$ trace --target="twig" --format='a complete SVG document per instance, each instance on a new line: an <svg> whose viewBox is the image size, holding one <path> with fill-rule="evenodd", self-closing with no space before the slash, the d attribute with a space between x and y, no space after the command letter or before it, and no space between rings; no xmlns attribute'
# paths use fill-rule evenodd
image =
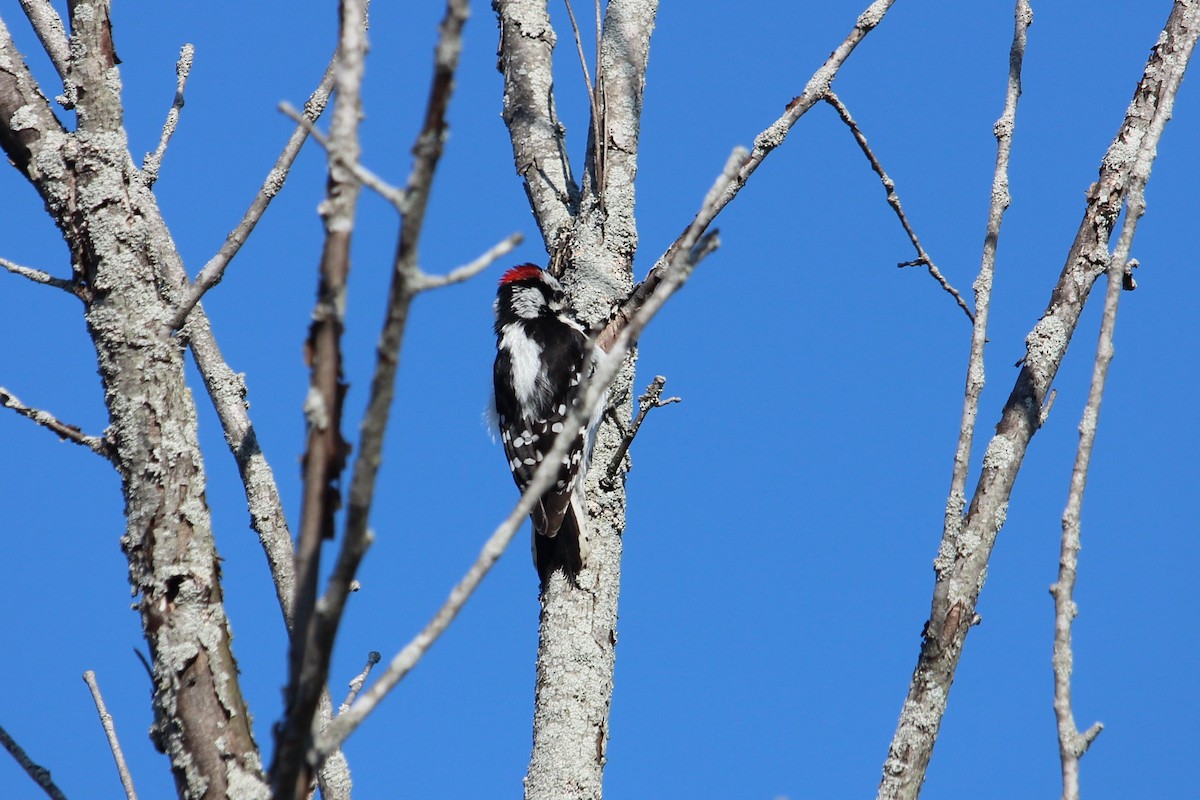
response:
<svg viewBox="0 0 1200 800"><path fill-rule="evenodd" d="M333 87L337 56L335 51L318 85L304 105L304 118L310 122L308 127L300 126L293 132L273 167L268 173L260 189L239 223L227 236L219 251L200 270L187 296L170 324L172 331L181 328L192 310L207 291L221 281L225 270L248 238L271 202L281 189L296 158L309 133L311 123L322 115Z"/></svg>
<svg viewBox="0 0 1200 800"><path fill-rule="evenodd" d="M309 393L304 405L307 424L306 447L302 461L303 483L301 518L295 557L296 588L293 599L294 628L291 643L285 717L277 729L276 750L271 769L271 782L276 800L306 798L312 777L311 766L303 759L327 676L333 640L325 641L317 607L321 544L334 536L334 515L340 503L340 483L348 446L341 434L342 404L346 388L342 380L342 340L346 290L359 184L343 164L357 162L360 151L361 91L367 46L365 0L345 0L340 7L339 43L329 149L327 195L320 208L325 230L316 302L305 348L311 368Z"/></svg>
<svg viewBox="0 0 1200 800"><path fill-rule="evenodd" d="M142 176L146 186L150 187L156 182L165 152L171 138L176 130L181 110L184 105L184 91L193 61L194 53L194 46L188 42L182 47L176 67L177 83L175 96L163 127L159 143L154 153L145 155L142 170Z"/></svg>
<svg viewBox="0 0 1200 800"><path fill-rule="evenodd" d="M962 528L966 486L980 399L985 380L984 352L999 235L1004 215L1011 202L1008 174L1018 103L1021 93L1021 74L1029 27L1032 23L1032 11L1027 0L1017 0L1014 13L1014 31L1010 51L1008 76L1003 110L993 129L997 144L997 148L987 225L979 273L974 283L976 312L973 326L970 353L966 373L963 406L944 521L944 533L939 558L943 561L952 557L957 548L957 537Z"/></svg>
<svg viewBox="0 0 1200 800"><path fill-rule="evenodd" d="M70 441L82 446L107 459L112 459L111 445L105 437L86 435L76 426L62 422L48 412L26 406L14 395L3 387L0 387L0 406L8 408L57 434L61 440Z"/></svg>
<svg viewBox="0 0 1200 800"><path fill-rule="evenodd" d="M1061 767L1063 800L1079 800L1079 761L1103 729L1102 723L1096 722L1081 734L1077 727L1072 708L1071 676L1073 671L1072 624L1078 612L1073 596L1081 544L1081 510L1108 372L1114 353L1113 343L1119 302L1130 268L1130 254L1137 226L1145 211L1144 191L1154 155L1141 153L1132 168L1122 230L1108 267L1105 300L1088 398L1079 427L1079 441L1066 505L1062 518L1062 533L1058 579L1050 589L1055 604L1055 629L1053 650L1054 702ZM1149 136L1160 135L1169 114L1154 116Z"/></svg>
<svg viewBox="0 0 1200 800"><path fill-rule="evenodd" d="M492 246L490 249L468 264L458 267L443 275L431 275L418 271L412 282L414 292L426 291L467 281L484 270L498 259L506 255L523 242L523 234L516 232Z"/></svg>
<svg viewBox="0 0 1200 800"><path fill-rule="evenodd" d="M1 725L0 728L0 744L9 752L19 765L40 788L53 800L66 800L65 796L52 780L50 771L32 761L26 753Z"/></svg>
<svg viewBox="0 0 1200 800"><path fill-rule="evenodd" d="M381 654L377 651L370 651L367 661L362 671L354 678L349 683L349 693L338 709L338 714L344 713L356 699L372 669L381 661Z"/></svg>
<svg viewBox="0 0 1200 800"><path fill-rule="evenodd" d="M20 0L22 8L57 72L65 85L69 73L71 56L68 38L61 18L48 0Z"/></svg>
<svg viewBox="0 0 1200 800"><path fill-rule="evenodd" d="M78 296L76 288L72 281L55 277L44 271L37 269L23 266L4 258L0 258L0 266L12 273L23 277L33 282L53 287L74 295Z"/></svg>
<svg viewBox="0 0 1200 800"><path fill-rule="evenodd" d="M907 219L895 189L895 183L887 174L873 152L863 132L837 94L830 89L826 93L823 99L833 107L850 130L860 148L879 177L887 195L887 201L894 210L917 253L918 259L899 263L899 267L925 265L929 273L956 302L973 323L974 315L960 294L946 279L923 247L915 231Z"/></svg>
<svg viewBox="0 0 1200 800"><path fill-rule="evenodd" d="M340 163L341 166L349 170L360 183L376 192L401 213L405 213L407 209L406 193L401 189L390 184L377 174L356 161L352 163ZM279 111L305 129L315 142L328 152L329 148L329 139L317 129L315 125L288 103L284 102L278 106ZM331 158L341 158L337 153L331 153Z"/></svg>
<svg viewBox="0 0 1200 800"><path fill-rule="evenodd" d="M102 696L94 671L88 670L83 673L83 678L88 686L97 709L99 717L115 761L126 796L128 800L137 800L137 796L129 769L124 757L116 732L112 716L108 711Z"/></svg>
<svg viewBox="0 0 1200 800"><path fill-rule="evenodd" d="M645 393L639 397L639 412L629 428L623 435L621 440L607 469L606 474L602 481L611 485L617 474L633 441L650 410L671 404L681 402L681 398L676 396L663 399L662 394L666 380L664 376L659 375L654 378L647 388Z"/></svg>
<svg viewBox="0 0 1200 800"><path fill-rule="evenodd" d="M384 674L342 714L316 738L310 758L318 763L336 750L388 693L405 677L452 622L503 552L540 497L556 479L557 466L572 444L570 437L560 436L539 466L514 509L489 537L475 562L452 590L448 599L421 631L393 658ZM566 430L575 429L587 418L613 381L621 367L625 356L644 328L666 301L685 281L697 264L720 245L715 232L703 233L696 224L687 230L662 271L663 277L615 338L602 361L563 424ZM718 179L716 189L732 178L727 169Z"/></svg>
<svg viewBox="0 0 1200 800"><path fill-rule="evenodd" d="M599 87L599 80L594 89L582 44L580 29L577 23L570 0L564 0L572 29L583 74L590 107L593 139L594 173L597 195L603 205L605 181L604 169L607 141L604 126L602 110L598 101ZM598 38L597 58L600 52ZM599 37L599 17L597 17L598 31ZM597 76L599 78L599 66Z"/></svg>

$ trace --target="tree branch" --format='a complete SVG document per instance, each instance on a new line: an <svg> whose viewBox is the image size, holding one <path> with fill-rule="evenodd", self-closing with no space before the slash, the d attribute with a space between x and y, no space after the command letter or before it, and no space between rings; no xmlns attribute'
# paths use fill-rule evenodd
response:
<svg viewBox="0 0 1200 800"><path fill-rule="evenodd" d="M26 406L14 395L0 385L0 406L8 408L57 434L61 440L69 441L87 448L108 460L114 458L111 444L105 437L86 435L76 426L62 422L48 412Z"/></svg>
<svg viewBox="0 0 1200 800"><path fill-rule="evenodd" d="M825 95L823 99L833 107L850 130L860 148L879 177L887 195L887 201L896 214L917 253L917 260L899 263L898 267L924 265L930 274L947 293L951 295L970 320L974 322L974 315L960 294L946 279L923 247L915 231L907 219L895 189L895 183L886 173L871 148L863 132L837 94L830 89Z"/></svg>
<svg viewBox="0 0 1200 800"><path fill-rule="evenodd" d="M41 789L53 800L66 800L65 796L52 780L50 770L35 763L1 725L0 727L0 743L10 754L18 764Z"/></svg>
<svg viewBox="0 0 1200 800"><path fill-rule="evenodd" d="M55 277L45 271L20 265L0 257L0 266L12 273L18 275L36 283L53 287L74 295L79 296L76 288L72 281Z"/></svg>
<svg viewBox="0 0 1200 800"><path fill-rule="evenodd" d="M275 797L304 800L313 776L303 757L326 681L333 640L323 641L316 613L321 542L334 537L334 514L340 503L339 483L348 447L341 434L342 404L346 388L342 380L341 338L343 334L346 285L350 267L350 248L359 189L358 181L342 164L357 162L359 153L358 128L361 118L361 88L367 45L365 26L367 12L362 0L342 0L330 149L327 195L320 208L326 235L321 260L317 302L306 346L311 372L309 393L305 403L307 443L303 461L303 496L300 529L296 550L296 589L293 599L294 620L284 721L278 726L271 780Z"/></svg>
<svg viewBox="0 0 1200 800"><path fill-rule="evenodd" d="M976 312L973 326L970 352L966 374L963 408L945 516L941 558L948 559L957 546L956 541L962 527L966 484L980 397L984 386L985 372L984 354L999 235L1004 215L1011 201L1008 173L1018 103L1021 93L1021 73L1028 31L1034 17L1028 0L1017 0L1014 13L1014 32L1010 51L1008 75L1003 112L992 129L998 143L986 232L979 273L974 283Z"/></svg>
<svg viewBox="0 0 1200 800"><path fill-rule="evenodd" d="M1104 728L1099 721L1082 733L1077 729L1072 709L1071 680L1074 659L1071 643L1071 627L1078 610L1073 598L1081 539L1081 510L1108 372L1114 353L1113 345L1119 300L1126 283L1133 241L1138 223L1145 212L1144 192L1154 155L1143 150L1132 165L1123 227L1107 271L1108 278L1101 323L1088 398L1079 427L1080 436L1066 505L1062 519L1062 534L1058 580L1050 589L1055 605L1055 630L1053 651L1054 697L1063 785L1062 800L1079 800L1079 760ZM1151 123L1151 135L1160 135L1168 114L1155 116Z"/></svg>
<svg viewBox="0 0 1200 800"><path fill-rule="evenodd" d="M340 165L352 172L358 181L384 198L400 213L405 213L407 206L407 199L404 191L388 183L378 175L358 162ZM279 110L302 127L328 154L329 148L328 139L316 128L314 123L309 120L288 103L279 104Z"/></svg>
<svg viewBox="0 0 1200 800"><path fill-rule="evenodd" d="M370 651L367 661L362 671L349 682L349 691L346 697L338 709L339 714L344 713L355 700L362 689L370 673L373 669L381 660L381 654L377 651Z"/></svg>
<svg viewBox="0 0 1200 800"><path fill-rule="evenodd" d="M502 240L471 262L456 268L443 275L430 275L420 271L413 279L413 291L418 292L428 291L464 282L479 274L497 260L508 254L524 241L523 233L515 232L508 237Z"/></svg>
<svg viewBox="0 0 1200 800"><path fill-rule="evenodd" d="M639 398L639 411L632 424L624 434L613 457L610 461L603 480L611 484L621 468L627 453L650 410L675 403L681 402L681 398L677 396L662 398L666 380L664 376L659 375L655 377L644 393Z"/></svg>
<svg viewBox="0 0 1200 800"><path fill-rule="evenodd" d="M221 281L225 270L236 255L264 214L270 203L282 188L293 164L311 130L311 126L323 113L333 88L337 54L335 50L318 85L304 105L303 115L308 124L298 124L239 224L229 233L220 249L202 268L170 324L172 330L180 330L191 311L207 291Z"/></svg>
<svg viewBox="0 0 1200 800"><path fill-rule="evenodd" d="M66 82L71 57L69 42L62 19L48 0L20 0L22 8L60 77Z"/></svg>
<svg viewBox="0 0 1200 800"><path fill-rule="evenodd" d="M858 18L853 29L843 42L837 46L824 63L810 79L803 92L789 102L783 115L756 136L753 149L749 152L739 148L736 152L743 154L734 178L722 189L720 194L704 204L692 225L699 224L704 231L734 198L767 156L784 141L789 131L801 117L825 96L842 65L862 39L878 25L895 0L875 0ZM611 314L599 338L601 346L616 336L632 313L655 288L662 277L662 271L676 247L681 246L682 234L645 278Z"/></svg>
<svg viewBox="0 0 1200 800"><path fill-rule="evenodd" d="M1137 171L1148 175L1162 131L1200 31L1200 0L1177 0L1165 27L1153 49L1117 137L1104 156L1096 183L1088 191L1085 215L1044 315L1026 338L1026 358L986 452L975 494L952 553L945 543L934 565L937 573L930 618L925 627L921 651L883 771L879 798L916 798L923 780L948 698L948 694L969 629L977 621L976 606L995 539L1005 519L1011 491L1029 443L1038 427L1041 411L1095 280L1109 269L1108 245L1113 228Z"/></svg>
<svg viewBox="0 0 1200 800"><path fill-rule="evenodd" d="M545 0L493 0L492 6L500 20L499 68L504 77L503 118L510 132L516 171L520 175L548 252L554 253L562 246L578 210L580 191L572 175L566 149L565 128L558 119L554 101L552 59L557 37L550 23Z"/></svg>
<svg viewBox="0 0 1200 800"><path fill-rule="evenodd" d="M423 288L418 262L418 248L432 183L447 135L446 117L462 42L461 33L470 11L466 0L449 0L441 23L424 122L413 149L415 160L404 191L406 212L402 220L383 327L378 340L376 360L348 495L345 533L334 569L313 621L310 646L314 654L325 654L317 666L323 683L328 670L328 660L357 569L372 537L367 526L390 412L409 307L416 294ZM341 155L347 164L358 160Z"/></svg>
<svg viewBox="0 0 1200 800"><path fill-rule="evenodd" d="M176 67L177 83L175 96L163 127L159 143L154 153L145 155L143 162L142 173L147 187L151 187L156 181L166 149L178 123L180 112L184 104L184 91L194 57L194 46L189 43L182 47Z"/></svg>
<svg viewBox="0 0 1200 800"><path fill-rule="evenodd" d="M137 796L129 769L124 757L116 732L112 716L108 711L102 696L95 674L92 670L88 670L83 673L83 678L89 689L97 709L98 714L117 767L119 775L127 800L137 800Z"/></svg>

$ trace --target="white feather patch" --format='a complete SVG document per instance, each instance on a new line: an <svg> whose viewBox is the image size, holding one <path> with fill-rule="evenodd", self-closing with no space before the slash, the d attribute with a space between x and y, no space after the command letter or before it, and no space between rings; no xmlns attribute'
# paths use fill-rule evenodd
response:
<svg viewBox="0 0 1200 800"><path fill-rule="evenodd" d="M539 378L542 349L540 345L526 335L516 323L505 326L499 347L507 351L511 363L512 383L517 399L522 408L542 408L548 397L549 387L543 385Z"/></svg>

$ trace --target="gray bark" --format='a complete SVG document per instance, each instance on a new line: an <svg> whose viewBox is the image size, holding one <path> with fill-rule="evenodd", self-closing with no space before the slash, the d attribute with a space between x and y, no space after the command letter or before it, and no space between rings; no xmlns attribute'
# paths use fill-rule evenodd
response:
<svg viewBox="0 0 1200 800"><path fill-rule="evenodd" d="M93 341L109 414L113 461L122 479L128 525L121 541L153 663L156 744L169 756L181 798L267 797L267 789L238 681L219 581L219 568L204 491L204 467L197 441L195 407L185 382L183 344L169 334L173 290L162 277L183 268L154 198L132 160L123 128L119 73L116 69L106 3L76 3L71 5L72 60L68 81L80 124L73 134L62 129L0 22L0 142L13 164L33 183L71 250L76 292L84 302L86 322Z"/></svg>
<svg viewBox="0 0 1200 800"><path fill-rule="evenodd" d="M612 2L607 7L597 69L596 104L601 116L593 121L582 187L576 187L566 155L564 133L555 112L551 63L556 37L550 26L544 0L495 0L501 26L501 69L505 77L504 118L510 129L515 160L552 261L562 265L564 286L581 317L590 325L603 322L612 306L632 289L632 264L638 241L634 213L638 142L649 42L657 9L657 2ZM576 586L556 574L543 591L535 700L533 750L525 784L526 798L600 798L615 664L616 622L625 504L623 481L600 487L601 473L621 443L621 432L606 419L598 433L592 469L586 479L591 553ZM631 391L635 357L629 356L611 389L609 405L619 419L632 417Z"/></svg>

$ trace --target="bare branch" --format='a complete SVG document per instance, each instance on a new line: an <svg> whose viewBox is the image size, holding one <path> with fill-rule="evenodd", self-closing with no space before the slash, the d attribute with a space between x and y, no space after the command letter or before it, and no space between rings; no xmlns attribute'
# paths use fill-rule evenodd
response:
<svg viewBox="0 0 1200 800"><path fill-rule="evenodd" d="M72 281L55 277L45 271L20 265L0 257L0 266L12 273L18 275L36 283L53 287L74 295L78 296L76 288Z"/></svg>
<svg viewBox="0 0 1200 800"><path fill-rule="evenodd" d="M985 380L984 348L987 340L987 328L999 235L1004 215L1011 201L1008 173L1018 103L1021 93L1021 73L1028 29L1033 20L1033 12L1027 0L1017 0L1014 13L1014 33L1010 50L1009 69L1003 110L993 129L997 144L997 150L985 238L979 273L974 283L976 312L973 327L959 437L954 458L952 480L945 513L943 551L947 556L956 548L955 541L961 529L965 499L965 486L968 474L979 403Z"/></svg>
<svg viewBox="0 0 1200 800"><path fill-rule="evenodd" d="M52 780L50 770L35 763L1 725L0 727L0 743L13 757L19 765L40 788L53 800L66 800L65 796Z"/></svg>
<svg viewBox="0 0 1200 800"><path fill-rule="evenodd" d="M389 202L399 213L405 213L407 206L406 196L404 191L388 183L378 175L358 162L340 165L349 170L365 186L373 190ZM328 152L329 148L329 141L314 125L292 106L286 102L279 105L279 110L306 130L313 140ZM332 157L339 157L335 152Z"/></svg>
<svg viewBox="0 0 1200 800"><path fill-rule="evenodd" d="M128 800L137 800L137 796L130 773L117 737L112 716L108 711L100 690L94 671L88 670L83 673L83 679L87 684L96 706L99 717L116 764L121 782Z"/></svg>
<svg viewBox="0 0 1200 800"><path fill-rule="evenodd" d="M303 495L300 528L296 549L296 588L293 598L294 629L291 642L285 716L277 731L277 744L270 779L275 797L305 799L313 774L303 759L327 677L333 639L324 640L323 626L316 611L321 544L334 536L334 514L340 503L339 483L348 447L341 433L342 405L346 387L342 380L341 340L344 324L345 295L359 184L343 164L357 162L360 151L361 87L365 67L367 10L363 0L344 0L340 8L339 43L329 149L327 195L320 208L325 230L317 301L306 345L311 371L309 392L305 404L307 440L303 461Z"/></svg>
<svg viewBox="0 0 1200 800"><path fill-rule="evenodd" d="M146 186L150 187L156 182L165 152L171 138L174 134L184 102L184 91L194 57L194 46L189 43L182 47L176 67L177 83L175 96L163 127L159 143L153 154L146 154L143 161L142 174Z"/></svg>
<svg viewBox="0 0 1200 800"><path fill-rule="evenodd" d="M978 619L975 611L995 539L1005 519L1012 488L1030 442L1039 425L1041 410L1077 325L1093 283L1109 269L1108 245L1123 203L1140 174L1148 176L1165 123L1169 119L1176 94L1200 32L1200 0L1178 0L1153 49L1116 138L1104 156L1097 180L1088 191L1084 218L1042 318L1026 338L1026 358L986 452L975 494L958 537L943 545L935 564L936 576L930 619L926 622L921 651L883 771L879 798L915 798L919 792L947 703L949 691L968 632Z"/></svg>
<svg viewBox="0 0 1200 800"><path fill-rule="evenodd" d="M377 651L370 651L367 661L362 671L354 678L349 683L350 690L347 696L338 709L339 714L344 713L356 699L372 669L381 661L381 654Z"/></svg>
<svg viewBox="0 0 1200 800"><path fill-rule="evenodd" d="M413 291L418 292L435 289L467 281L484 270L498 259L506 255L524 241L523 233L515 232L495 245L470 263L456 268L444 275L429 275L422 272L415 276L413 282Z"/></svg>
<svg viewBox="0 0 1200 800"><path fill-rule="evenodd" d="M578 209L580 190L572 175L565 142L565 129L557 116L554 97L552 60L556 37L547 12L545 0L492 0L500 22L499 67L505 82L503 116L510 133L516 170L522 178L548 253L557 251L567 235Z"/></svg>
<svg viewBox="0 0 1200 800"><path fill-rule="evenodd" d="M626 455L650 410L675 403L681 402L681 398L676 396L666 398L662 398L666 378L660 375L655 377L644 393L639 398L639 411L629 429L625 432L607 469L604 481L611 483L620 470Z"/></svg>
<svg viewBox="0 0 1200 800"><path fill-rule="evenodd" d="M593 86L582 44L580 29L577 23L570 0L564 0L570 22L585 83L585 87L588 98L591 118L591 136L593 161L592 173L595 177L596 190L603 203L605 181L604 174L604 167L607 148L607 136L604 131L605 119L599 99L600 89L599 81ZM597 20L598 37L597 42L597 57L599 57L601 41L600 34L600 16ZM597 78L601 74L598 65Z"/></svg>
<svg viewBox="0 0 1200 800"><path fill-rule="evenodd" d="M428 97L424 122L413 149L415 160L405 190L407 210L403 216L383 327L378 342L376 360L348 495L345 532L336 563L312 626L310 646L315 657L324 657L318 666L324 681L332 646L359 563L373 538L367 526L387 426L408 311L419 286L418 247L431 187L446 137L446 116L462 44L461 33L470 12L467 0L448 0L435 49L434 72Z"/></svg>
<svg viewBox="0 0 1200 800"><path fill-rule="evenodd" d="M1108 280L1101 323L1088 398L1079 427L1079 441L1066 505L1062 519L1062 534L1058 580L1050 589L1055 605L1055 630L1053 651L1054 699L1063 785L1062 800L1079 800L1079 760L1103 729L1101 722L1094 723L1084 734L1078 731L1072 709L1071 680L1074 659L1071 642L1071 627L1078 610L1073 598L1081 540L1081 513L1089 466L1094 447L1108 371L1114 354L1113 344L1118 306L1130 266L1130 254L1137 226L1145 210L1144 191L1154 156L1143 153L1132 167L1123 227L1107 270ZM1161 129L1167 119L1160 116L1151 124Z"/></svg>
<svg viewBox="0 0 1200 800"><path fill-rule="evenodd" d="M197 276L194 283L171 323L172 331L181 328L192 310L207 291L221 281L225 270L248 238L271 202L281 189L296 158L310 131L312 122L321 117L333 87L337 58L335 53L328 64L320 82L305 104L303 114L309 125L301 125L293 132L273 167L268 173L260 189L239 223L227 236L219 251L206 263Z"/></svg>
<svg viewBox="0 0 1200 800"><path fill-rule="evenodd" d="M48 0L20 0L22 8L60 77L66 82L70 64L70 50L68 38L61 18Z"/></svg>
<svg viewBox="0 0 1200 800"><path fill-rule="evenodd" d="M860 148L879 177L887 195L887 201L894 210L917 253L918 258L913 261L901 262L898 267L925 265L929 273L956 302L972 322L975 317L961 295L946 279L923 247L915 231L907 219L895 189L895 183L886 173L871 148L863 132L837 94L830 89L823 99L835 108L840 117L850 130Z"/></svg>
<svg viewBox="0 0 1200 800"><path fill-rule="evenodd" d="M79 427L62 422L48 412L26 406L12 393L0 385L0 406L8 408L57 434L61 440L69 441L82 446L111 461L112 449L110 442L104 437L84 434Z"/></svg>
<svg viewBox="0 0 1200 800"><path fill-rule="evenodd" d="M766 157L784 141L788 133L798 120L828 93L831 84L843 64L860 42L881 22L895 0L875 0L857 19L854 27L843 42L837 46L823 64L810 79L803 92L788 103L784 114L754 138L754 146L741 165L734 180L729 183L714 203L707 204L696 221L703 231L737 194Z"/></svg>

